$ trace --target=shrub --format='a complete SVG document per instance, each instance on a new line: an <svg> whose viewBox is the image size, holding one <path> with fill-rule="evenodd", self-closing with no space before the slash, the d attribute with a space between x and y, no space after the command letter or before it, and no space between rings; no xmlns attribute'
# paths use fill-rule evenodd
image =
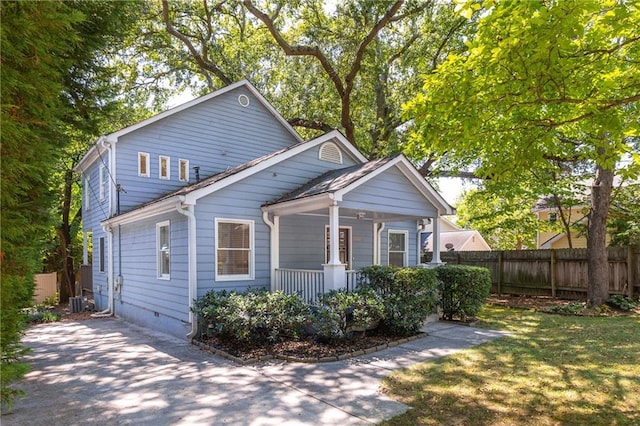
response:
<svg viewBox="0 0 640 426"><path fill-rule="evenodd" d="M361 273L361 286L368 286L382 296L385 314L381 326L391 333L398 335L409 335L417 333L423 325L427 317L435 311L437 299L437 288L438 284L436 274L433 269L415 268L398 268L378 265L362 268Z"/></svg>
<svg viewBox="0 0 640 426"><path fill-rule="evenodd" d="M263 290L252 290L246 293L241 293L221 291L211 291L195 302L193 310L201 320L213 325L213 330L215 334L242 342L253 344L278 341L290 337L297 338L310 321L310 313L309 309L298 295L288 295L280 291L270 292Z"/></svg>
<svg viewBox="0 0 640 426"><path fill-rule="evenodd" d="M381 297L369 287L361 287L357 290L352 292L344 290L331 291L320 296L321 305L316 312L313 324L320 341L331 341L350 337L350 331L363 331L376 327L384 315L384 305Z"/></svg>
<svg viewBox="0 0 640 426"><path fill-rule="evenodd" d="M435 268L440 284L440 301L442 309L442 317L446 320L453 320L455 317L464 320L477 314L486 300L490 293L491 281L489 270L485 268L462 265L443 265Z"/></svg>
<svg viewBox="0 0 640 426"><path fill-rule="evenodd" d="M60 320L61 316L59 313L52 311L50 306L43 304L38 304L24 310L24 312L26 315L26 323L43 323L56 322Z"/></svg>
<svg viewBox="0 0 640 426"><path fill-rule="evenodd" d="M606 304L615 309L622 311L630 311L636 309L640 306L639 302L621 295L613 295L607 300Z"/></svg>

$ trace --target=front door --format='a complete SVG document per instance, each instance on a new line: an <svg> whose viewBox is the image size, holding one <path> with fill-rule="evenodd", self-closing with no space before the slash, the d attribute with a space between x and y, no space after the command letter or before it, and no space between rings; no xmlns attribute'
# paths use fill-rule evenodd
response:
<svg viewBox="0 0 640 426"><path fill-rule="evenodd" d="M350 252L351 246L350 233L351 229L347 227L339 227L339 258L340 262L346 265L346 270L350 270L350 261L351 257ZM325 263L328 263L330 256L330 232L329 227L326 227L326 235L325 244L326 250Z"/></svg>

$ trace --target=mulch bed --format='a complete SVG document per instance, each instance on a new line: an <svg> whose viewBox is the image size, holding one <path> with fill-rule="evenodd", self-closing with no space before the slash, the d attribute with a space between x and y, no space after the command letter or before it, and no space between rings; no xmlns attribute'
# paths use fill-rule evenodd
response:
<svg viewBox="0 0 640 426"><path fill-rule="evenodd" d="M281 342L250 345L220 338L215 336L194 340L194 344L241 364L247 364L270 359L277 359L301 362L328 362L346 359L378 351L404 343L426 335L424 332L414 336L405 337L389 336L374 330L365 334L361 333L355 334L351 339L328 343L318 342L312 336L299 340L290 340Z"/></svg>

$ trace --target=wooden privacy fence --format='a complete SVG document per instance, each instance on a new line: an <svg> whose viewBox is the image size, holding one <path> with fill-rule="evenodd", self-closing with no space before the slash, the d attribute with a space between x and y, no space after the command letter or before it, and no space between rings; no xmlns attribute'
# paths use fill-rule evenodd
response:
<svg viewBox="0 0 640 426"><path fill-rule="evenodd" d="M484 267L490 270L493 282L492 292L500 294L531 295L540 295L573 299L582 299L586 297L588 278L587 249L550 249L548 250L475 251L443 252L440 257L443 262ZM632 297L640 295L640 246L608 248L609 278L609 293L625 295Z"/></svg>
<svg viewBox="0 0 640 426"><path fill-rule="evenodd" d="M43 303L46 298L53 298L56 296L57 288L57 275L55 271L51 273L41 274L36 274L35 277L34 302L39 304Z"/></svg>

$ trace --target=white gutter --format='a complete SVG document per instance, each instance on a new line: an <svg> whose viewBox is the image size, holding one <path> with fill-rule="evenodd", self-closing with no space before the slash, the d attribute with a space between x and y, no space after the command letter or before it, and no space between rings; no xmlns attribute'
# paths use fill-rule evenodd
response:
<svg viewBox="0 0 640 426"><path fill-rule="evenodd" d="M271 280L270 285L271 291L276 291L276 271L279 267L279 216L274 214L272 222L269 218L269 213L263 210L263 220L270 229L270 260Z"/></svg>
<svg viewBox="0 0 640 426"><path fill-rule="evenodd" d="M107 226L103 226L103 230L107 233L108 261L107 277L108 293L108 308L105 310L91 315L91 317L96 318L109 317L114 315L114 310L113 301L114 297L113 264L113 233L112 228Z"/></svg>
<svg viewBox="0 0 640 426"><path fill-rule="evenodd" d="M187 217L188 221L188 304L189 318L191 325L191 329L187 336L191 340L197 333L198 320L197 316L193 313L192 309L194 301L197 297L197 249L196 218L194 212L194 205L187 205L187 209L184 209L182 202L185 198L180 196L181 200L176 205L177 212Z"/></svg>
<svg viewBox="0 0 640 426"><path fill-rule="evenodd" d="M376 252L373 254L375 255L374 260L374 264L379 265L381 265L381 255L380 251L381 247L381 234L385 227L385 223L380 221L379 225L379 229L377 229L375 237Z"/></svg>

